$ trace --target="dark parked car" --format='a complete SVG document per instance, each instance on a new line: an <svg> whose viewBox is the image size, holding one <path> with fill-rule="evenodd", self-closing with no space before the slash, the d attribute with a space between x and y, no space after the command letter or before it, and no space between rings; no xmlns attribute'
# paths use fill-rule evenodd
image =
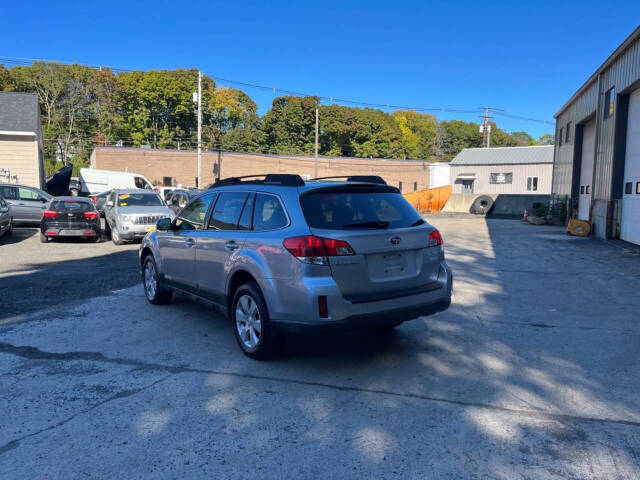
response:
<svg viewBox="0 0 640 480"><path fill-rule="evenodd" d="M11 207L4 199L0 194L0 237L4 234L11 235L12 231L12 211Z"/></svg>
<svg viewBox="0 0 640 480"><path fill-rule="evenodd" d="M107 190L99 194L90 196L90 198L93 203L95 208L98 212L100 216L104 218L104 208L107 198L111 192L111 190Z"/></svg>
<svg viewBox="0 0 640 480"><path fill-rule="evenodd" d="M55 197L51 202L49 209L44 212L41 222L41 229L40 240L44 243L52 238L67 237L77 237L99 241L101 233L100 218L90 199L87 198L67 196L69 197Z"/></svg>
<svg viewBox="0 0 640 480"><path fill-rule="evenodd" d="M165 200L168 206L176 213L183 209L189 202L193 198L200 192L196 190L194 191L186 190L174 190L167 193Z"/></svg>
<svg viewBox="0 0 640 480"><path fill-rule="evenodd" d="M37 188L20 185L6 184L0 184L0 194L11 207L14 227L20 224L32 224L36 225L40 223L43 213L47 208L49 203L53 197L47 193Z"/></svg>

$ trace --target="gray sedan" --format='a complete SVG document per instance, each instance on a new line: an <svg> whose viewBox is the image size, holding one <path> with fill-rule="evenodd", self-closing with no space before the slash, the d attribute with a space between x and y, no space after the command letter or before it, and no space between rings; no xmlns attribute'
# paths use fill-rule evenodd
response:
<svg viewBox="0 0 640 480"><path fill-rule="evenodd" d="M0 184L0 194L12 208L13 225L24 224L35 224L39 225L43 215L53 197L47 193L34 187L12 184Z"/></svg>

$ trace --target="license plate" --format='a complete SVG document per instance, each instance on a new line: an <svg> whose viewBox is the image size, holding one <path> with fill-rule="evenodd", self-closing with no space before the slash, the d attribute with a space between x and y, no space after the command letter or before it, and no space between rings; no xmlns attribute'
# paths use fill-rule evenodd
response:
<svg viewBox="0 0 640 480"><path fill-rule="evenodd" d="M147 226L145 229L146 232L151 232L155 231L156 227L154 226Z"/></svg>
<svg viewBox="0 0 640 480"><path fill-rule="evenodd" d="M404 259L402 253L398 253L396 254L387 254L383 256L383 263L386 268L395 268L404 266Z"/></svg>

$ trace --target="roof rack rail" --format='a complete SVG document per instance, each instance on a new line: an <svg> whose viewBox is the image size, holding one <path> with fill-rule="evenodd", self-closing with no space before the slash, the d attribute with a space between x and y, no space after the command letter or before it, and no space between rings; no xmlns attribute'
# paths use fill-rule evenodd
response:
<svg viewBox="0 0 640 480"><path fill-rule="evenodd" d="M331 176L312 178L311 181L324 180L346 179L347 182L356 182L369 183L382 184L386 185L387 183L382 177L375 175L344 175L340 176Z"/></svg>
<svg viewBox="0 0 640 480"><path fill-rule="evenodd" d="M207 187L207 189L227 185L242 184L240 183L249 184L280 185L283 186L292 186L296 187L305 185L305 183L301 176L294 174L254 174L256 175L251 175L232 177L217 180L212 184ZM244 180L246 179L254 179L252 180Z"/></svg>

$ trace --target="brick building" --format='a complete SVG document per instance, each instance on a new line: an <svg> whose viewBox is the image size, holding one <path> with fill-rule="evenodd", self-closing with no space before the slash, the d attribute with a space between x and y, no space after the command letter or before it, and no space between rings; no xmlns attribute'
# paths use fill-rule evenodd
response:
<svg viewBox="0 0 640 480"><path fill-rule="evenodd" d="M197 174L197 155L196 151L150 149L115 147L96 147L92 153L90 159L92 168L138 173L144 175L147 179L169 185L195 186ZM430 163L421 161L384 159L369 159L345 157L318 157L318 176L357 175L380 175L390 184L401 188L404 193L429 188ZM253 154L226 152L203 152L203 185L213 183L219 165L221 178L264 173L291 173L309 177L314 177L314 156L306 156Z"/></svg>

